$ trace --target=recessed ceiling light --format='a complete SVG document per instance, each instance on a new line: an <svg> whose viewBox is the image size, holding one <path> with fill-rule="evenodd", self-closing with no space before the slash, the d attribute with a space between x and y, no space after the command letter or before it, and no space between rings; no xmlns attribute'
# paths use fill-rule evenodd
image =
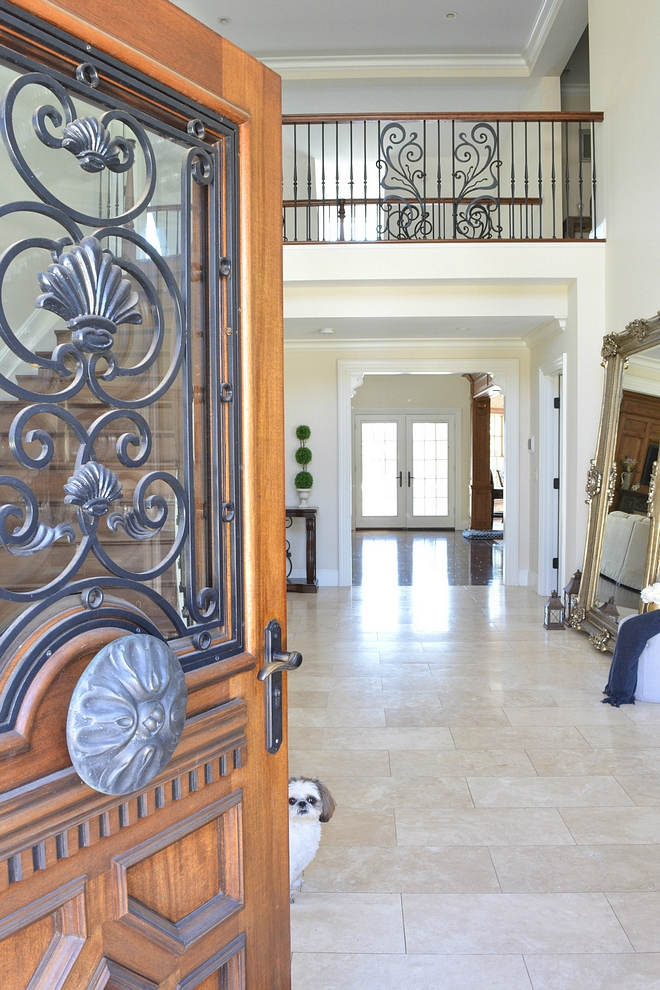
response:
<svg viewBox="0 0 660 990"><path fill-rule="evenodd" d="M456 12L448 12L443 16L448 20L452 20L457 18L457 16L458 16Z"/></svg>
<svg viewBox="0 0 660 990"><path fill-rule="evenodd" d="M222 17L218 18L218 23L222 25L227 25L231 23L231 19L227 17Z"/></svg>
<svg viewBox="0 0 660 990"><path fill-rule="evenodd" d="M321 328L318 333L325 334L334 334L334 329L330 328Z"/></svg>

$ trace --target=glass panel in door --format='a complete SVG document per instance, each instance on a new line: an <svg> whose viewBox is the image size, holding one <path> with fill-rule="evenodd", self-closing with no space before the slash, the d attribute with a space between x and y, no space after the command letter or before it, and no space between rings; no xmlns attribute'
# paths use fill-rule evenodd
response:
<svg viewBox="0 0 660 990"><path fill-rule="evenodd" d="M388 527L395 528L403 526L401 493L402 489L399 461L401 456L399 439L401 417L393 417L387 421L362 418L358 419L358 442L359 446L358 465L356 519L358 527Z"/></svg>
<svg viewBox="0 0 660 990"><path fill-rule="evenodd" d="M453 417L434 420L406 416L407 459L412 467L408 489L408 526L415 528L454 528L453 500L454 475L453 462Z"/></svg>

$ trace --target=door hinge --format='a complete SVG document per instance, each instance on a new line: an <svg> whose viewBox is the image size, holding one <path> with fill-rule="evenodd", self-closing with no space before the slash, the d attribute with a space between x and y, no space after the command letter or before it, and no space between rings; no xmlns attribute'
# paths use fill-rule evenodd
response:
<svg viewBox="0 0 660 990"><path fill-rule="evenodd" d="M560 398L558 397L554 397L554 402L553 402L555 410L556 409L560 409Z"/></svg>
<svg viewBox="0 0 660 990"><path fill-rule="evenodd" d="M558 490L559 490L560 485L559 484L559 480L561 480L557 477L553 479L553 489Z"/></svg>
<svg viewBox="0 0 660 990"><path fill-rule="evenodd" d="M558 557L554 557L552 563L552 565L553 569L558 570L559 566L559 559Z"/></svg>

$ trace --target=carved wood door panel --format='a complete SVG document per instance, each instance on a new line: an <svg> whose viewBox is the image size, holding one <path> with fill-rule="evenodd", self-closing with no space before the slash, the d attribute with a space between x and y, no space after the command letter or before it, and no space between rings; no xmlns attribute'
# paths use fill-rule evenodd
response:
<svg viewBox="0 0 660 990"><path fill-rule="evenodd" d="M278 80L267 69L164 1L0 0L0 619L0 970L3 986L23 990L285 990L289 983L286 750L265 700L280 694L256 679L264 661L264 635L277 644L285 609L283 485L281 475L281 254L279 166L280 112Z"/></svg>

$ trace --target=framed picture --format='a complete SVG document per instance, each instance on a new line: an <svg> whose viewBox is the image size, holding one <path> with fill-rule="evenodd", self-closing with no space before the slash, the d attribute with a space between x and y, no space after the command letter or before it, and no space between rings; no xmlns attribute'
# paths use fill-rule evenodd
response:
<svg viewBox="0 0 660 990"><path fill-rule="evenodd" d="M650 483L652 469L654 461L658 460L659 448L659 444L650 443L648 448L642 473L640 484L648 486Z"/></svg>

